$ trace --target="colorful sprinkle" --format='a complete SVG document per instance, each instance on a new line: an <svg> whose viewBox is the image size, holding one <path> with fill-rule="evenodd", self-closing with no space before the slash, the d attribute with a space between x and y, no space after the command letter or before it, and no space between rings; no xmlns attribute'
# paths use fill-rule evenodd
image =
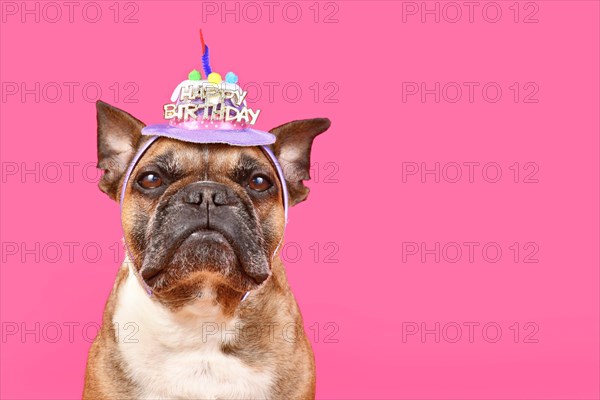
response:
<svg viewBox="0 0 600 400"><path fill-rule="evenodd" d="M226 75L225 79L227 83L229 83L236 84L238 81L238 77L235 73L231 72L228 72Z"/></svg>
<svg viewBox="0 0 600 400"><path fill-rule="evenodd" d="M212 83L217 84L218 84L222 82L222 78L221 75L215 72L213 72L208 75L207 80Z"/></svg>
<svg viewBox="0 0 600 400"><path fill-rule="evenodd" d="M202 79L201 73L195 69L191 71L188 76L188 79L191 80L197 81Z"/></svg>

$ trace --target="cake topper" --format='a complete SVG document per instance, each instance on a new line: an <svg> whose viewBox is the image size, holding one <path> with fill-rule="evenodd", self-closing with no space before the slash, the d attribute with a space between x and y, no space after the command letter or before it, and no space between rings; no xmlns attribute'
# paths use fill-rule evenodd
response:
<svg viewBox="0 0 600 400"><path fill-rule="evenodd" d="M227 72L223 81L221 74L213 71L210 65L209 48L204 41L202 30L200 30L200 38L202 49L202 69L206 79L202 79L202 73L194 68L188 75L187 79L181 82L172 93L171 102L163 105L163 116L168 123L149 125L142 130L142 134L147 135L163 136L198 143L224 143L241 146L248 146L267 145L275 142L275 137L270 133L254 129L261 110L249 108L246 102L247 93L238 84L239 78L234 72Z"/></svg>

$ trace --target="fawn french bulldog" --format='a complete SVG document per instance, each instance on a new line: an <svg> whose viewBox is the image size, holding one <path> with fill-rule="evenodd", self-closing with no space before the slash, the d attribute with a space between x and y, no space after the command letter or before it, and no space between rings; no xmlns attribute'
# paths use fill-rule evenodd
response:
<svg viewBox="0 0 600 400"><path fill-rule="evenodd" d="M98 187L114 200L121 202L122 223L127 253L105 307L102 327L89 352L83 399L163 398L216 399L313 399L315 394L315 369L313 352L304 332L301 314L288 285L279 252L285 226L286 208L305 200L309 191L302 181L309 179L310 153L314 138L329 128L330 120L322 118L290 122L269 131L277 139L270 146L236 146L220 143L193 143L162 136L140 154L150 137L142 135L144 124L129 114L105 103L97 102L98 137L98 167L104 171Z"/></svg>

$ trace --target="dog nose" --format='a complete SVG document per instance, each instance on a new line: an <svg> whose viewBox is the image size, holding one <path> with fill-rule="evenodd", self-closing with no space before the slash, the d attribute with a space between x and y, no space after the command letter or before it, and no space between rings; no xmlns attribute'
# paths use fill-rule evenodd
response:
<svg viewBox="0 0 600 400"><path fill-rule="evenodd" d="M230 189L226 185L215 182L196 182L183 189L182 199L185 203L203 206L220 206L233 205L235 202L235 196L233 196Z"/></svg>

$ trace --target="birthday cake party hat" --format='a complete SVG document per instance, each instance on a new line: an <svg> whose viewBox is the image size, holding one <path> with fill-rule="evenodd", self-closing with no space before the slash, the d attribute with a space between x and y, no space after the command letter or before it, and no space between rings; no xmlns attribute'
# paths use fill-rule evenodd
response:
<svg viewBox="0 0 600 400"><path fill-rule="evenodd" d="M202 68L206 79L202 79L202 74L195 69L189 73L188 78L179 84L174 90L169 103L164 105L164 117L168 123L149 125L143 128L142 134L155 136L168 137L184 141L198 143L222 143L239 146L262 146L274 143L276 138L271 133L258 130L253 128L261 111L247 107L246 94L238 84L238 76L232 72L228 72L223 80L220 74L212 71L210 66L209 49L200 30L200 37L202 49Z"/></svg>

